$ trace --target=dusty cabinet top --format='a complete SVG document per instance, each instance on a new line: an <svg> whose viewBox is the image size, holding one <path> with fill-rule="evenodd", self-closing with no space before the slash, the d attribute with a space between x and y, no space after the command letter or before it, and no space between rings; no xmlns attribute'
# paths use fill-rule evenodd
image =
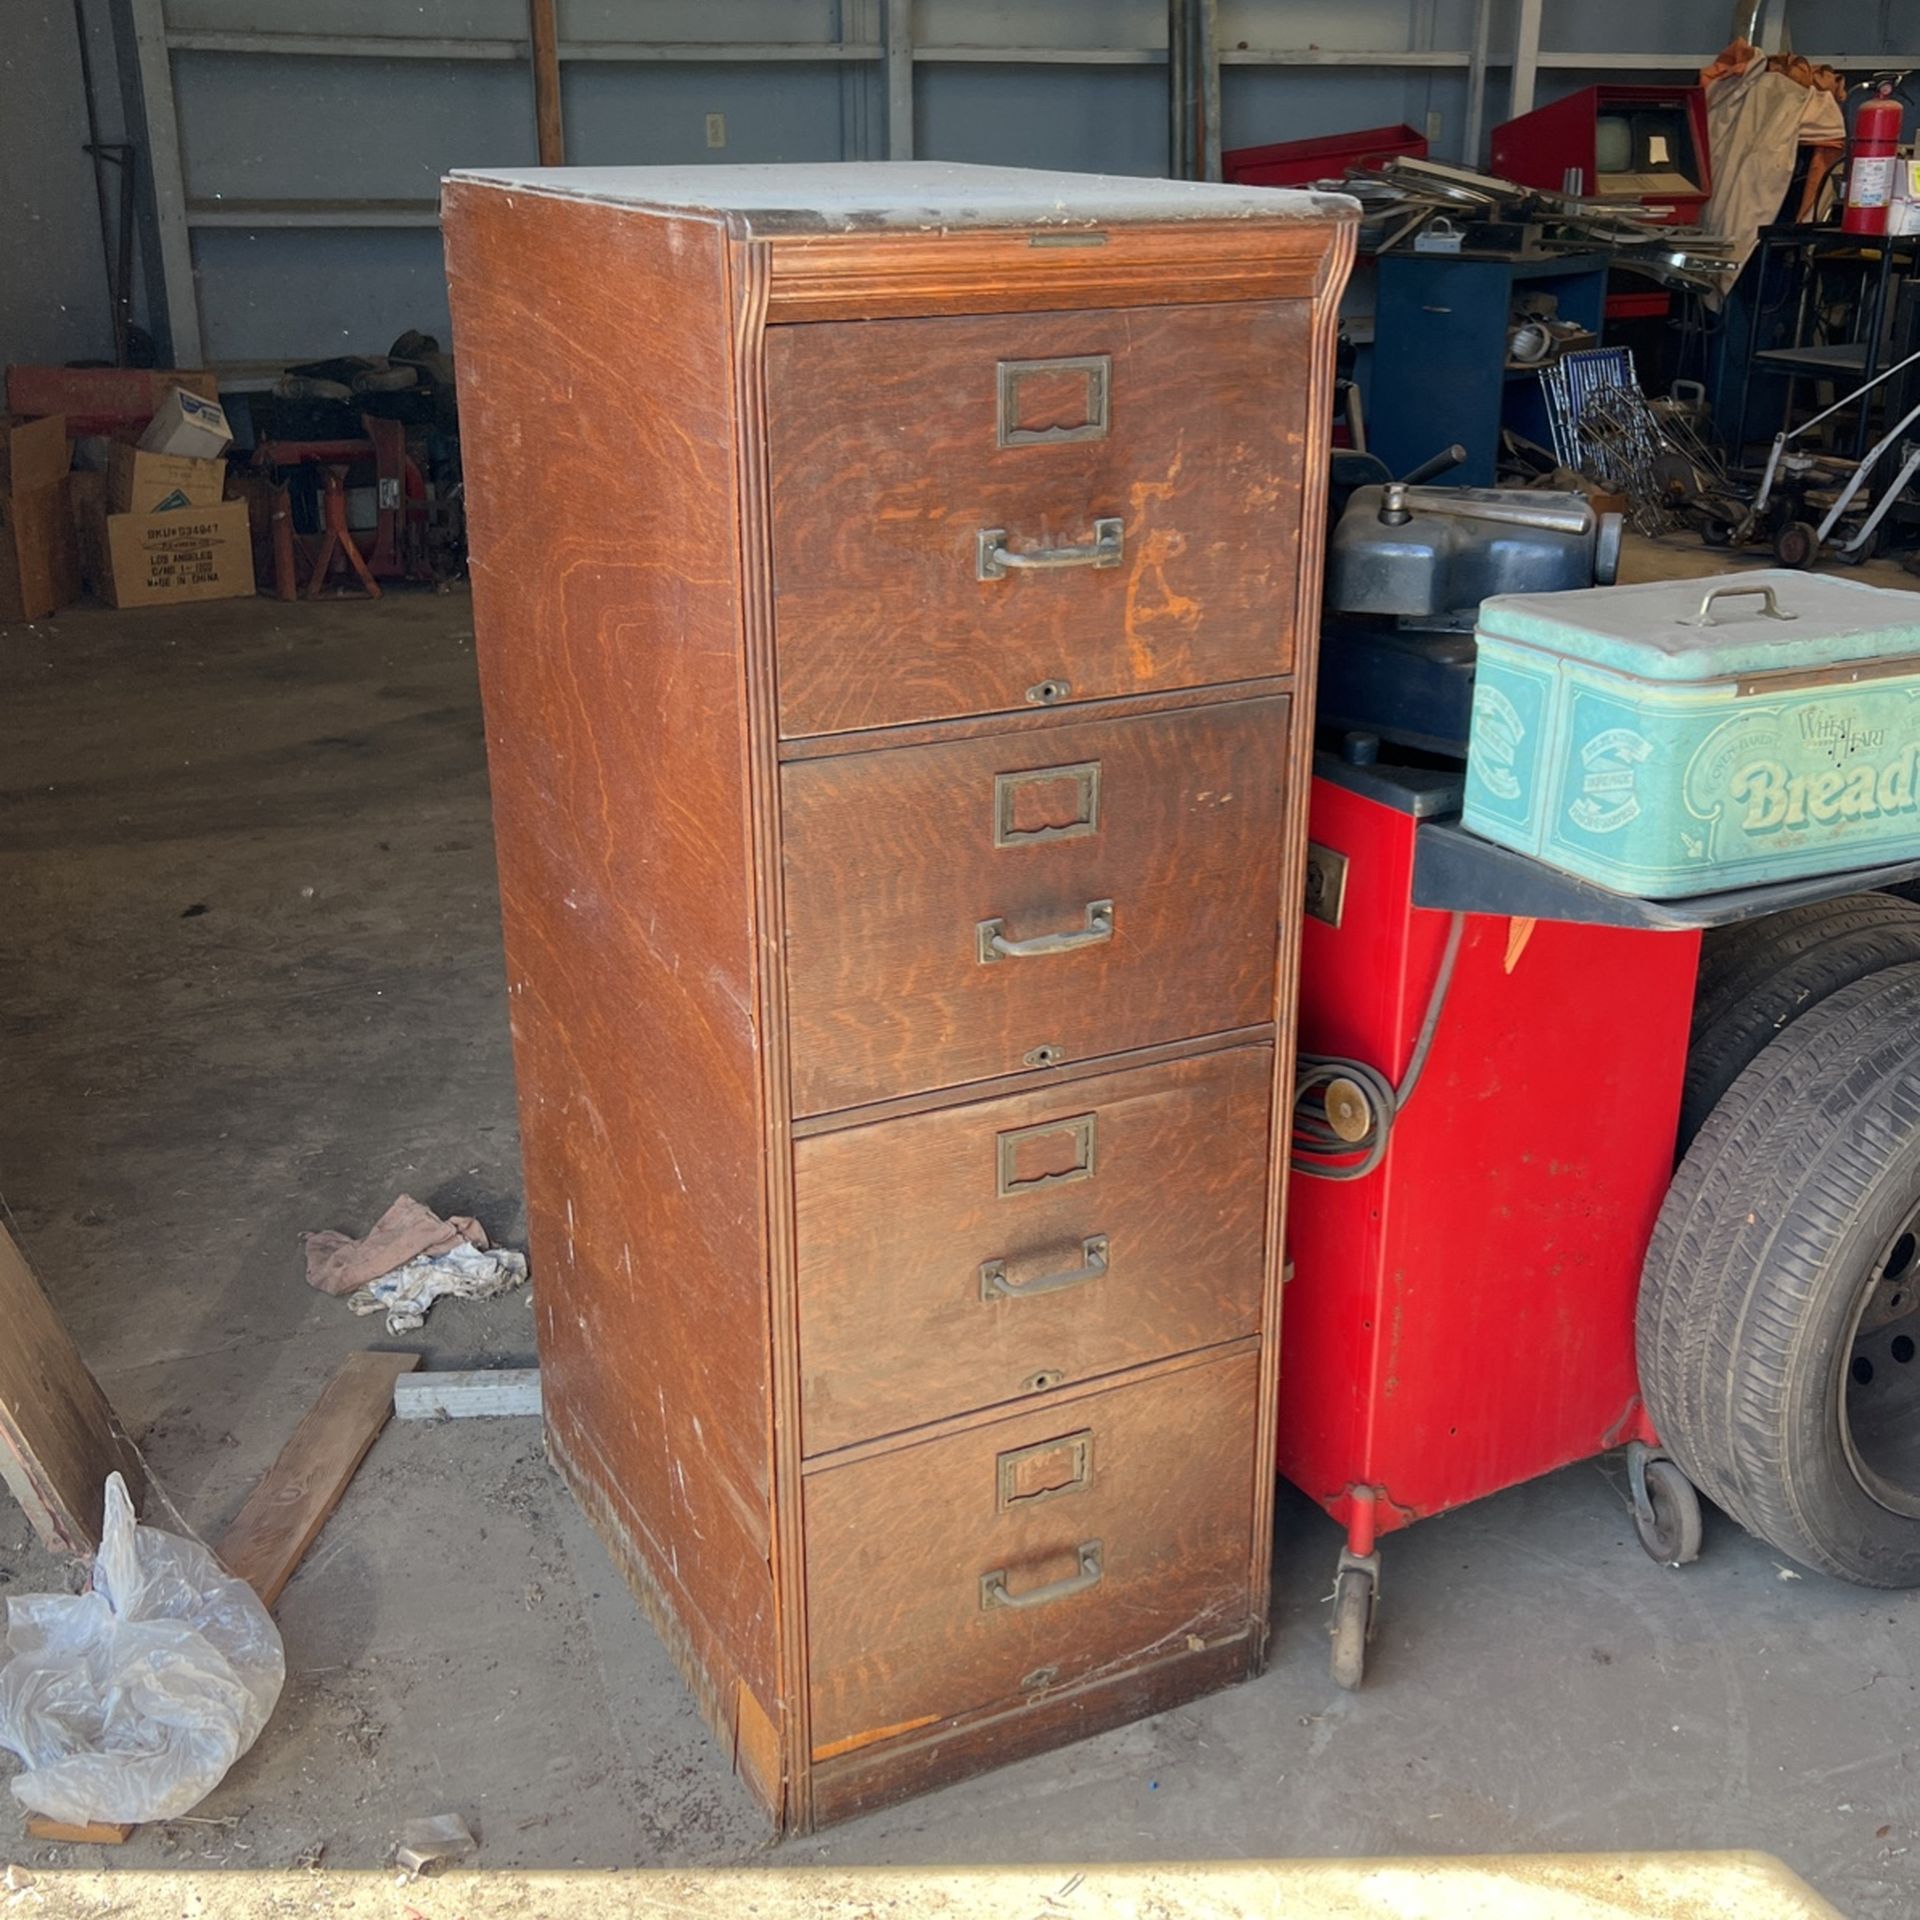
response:
<svg viewBox="0 0 1920 1920"><path fill-rule="evenodd" d="M449 181L639 208L718 217L737 216L760 234L1054 225L1064 227L1181 221L1345 220L1357 215L1357 202L1341 194L967 164L905 161L688 166L580 167L455 171Z"/></svg>

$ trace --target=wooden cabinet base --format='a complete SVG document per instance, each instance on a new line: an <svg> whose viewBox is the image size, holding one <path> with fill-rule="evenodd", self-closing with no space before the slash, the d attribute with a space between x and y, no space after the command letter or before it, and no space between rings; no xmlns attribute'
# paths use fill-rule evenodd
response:
<svg viewBox="0 0 1920 1920"><path fill-rule="evenodd" d="M938 1729L815 1764L812 1787L812 1822L821 1827L892 1805L939 1786L1024 1759L1174 1707L1256 1674L1264 1659L1264 1624L1257 1633L1252 1626L1221 1642L1156 1660L1030 1702L946 1724Z"/></svg>

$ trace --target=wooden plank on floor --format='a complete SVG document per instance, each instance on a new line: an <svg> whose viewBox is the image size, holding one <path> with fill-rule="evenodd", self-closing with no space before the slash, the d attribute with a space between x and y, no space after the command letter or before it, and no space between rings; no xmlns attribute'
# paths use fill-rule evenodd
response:
<svg viewBox="0 0 1920 1920"><path fill-rule="evenodd" d="M363 1352L349 1356L325 1388L222 1539L216 1552L227 1569L250 1584L271 1610L392 1412L395 1380L419 1365L419 1353Z"/></svg>
<svg viewBox="0 0 1920 1920"><path fill-rule="evenodd" d="M30 1839L61 1844L122 1845L136 1829L134 1824L100 1821L69 1823L31 1812L25 1820L25 1835Z"/></svg>
<svg viewBox="0 0 1920 1920"><path fill-rule="evenodd" d="M538 1368L421 1373L395 1381L394 1412L402 1420L540 1415L542 1407Z"/></svg>
<svg viewBox="0 0 1920 1920"><path fill-rule="evenodd" d="M10 1233L0 1226L0 1405L0 1478L15 1495L41 1539L55 1551L89 1557L99 1544L104 1482L112 1471L123 1473L137 1512L145 1502L146 1480L141 1460Z"/></svg>

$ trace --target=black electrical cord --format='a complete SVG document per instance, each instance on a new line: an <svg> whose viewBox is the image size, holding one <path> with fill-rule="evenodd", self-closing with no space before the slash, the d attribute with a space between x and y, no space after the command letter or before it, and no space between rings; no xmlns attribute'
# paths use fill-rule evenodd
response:
<svg viewBox="0 0 1920 1920"><path fill-rule="evenodd" d="M1372 1065L1338 1056L1303 1053L1298 1056L1292 1121L1291 1164L1296 1172L1319 1179L1349 1182L1369 1175L1385 1157L1394 1120L1412 1097L1424 1069L1450 987L1464 931L1465 914L1455 910L1424 1019L1403 1078L1397 1087ZM1360 1086L1371 1114L1366 1130L1356 1139L1344 1139L1334 1131L1325 1108L1325 1091L1343 1078Z"/></svg>

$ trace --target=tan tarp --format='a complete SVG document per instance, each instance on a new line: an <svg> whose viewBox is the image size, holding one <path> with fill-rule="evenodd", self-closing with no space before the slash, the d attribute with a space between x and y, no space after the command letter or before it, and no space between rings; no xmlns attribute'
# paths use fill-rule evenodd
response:
<svg viewBox="0 0 1920 1920"><path fill-rule="evenodd" d="M1826 84L1824 71L1782 57L1772 59L1738 42L1701 74L1706 87L1713 193L1701 215L1701 226L1731 243L1733 256L1726 283L1728 287L1754 249L1760 227L1774 222L1789 187L1801 145L1838 150L1845 142L1845 125L1838 100Z"/></svg>

